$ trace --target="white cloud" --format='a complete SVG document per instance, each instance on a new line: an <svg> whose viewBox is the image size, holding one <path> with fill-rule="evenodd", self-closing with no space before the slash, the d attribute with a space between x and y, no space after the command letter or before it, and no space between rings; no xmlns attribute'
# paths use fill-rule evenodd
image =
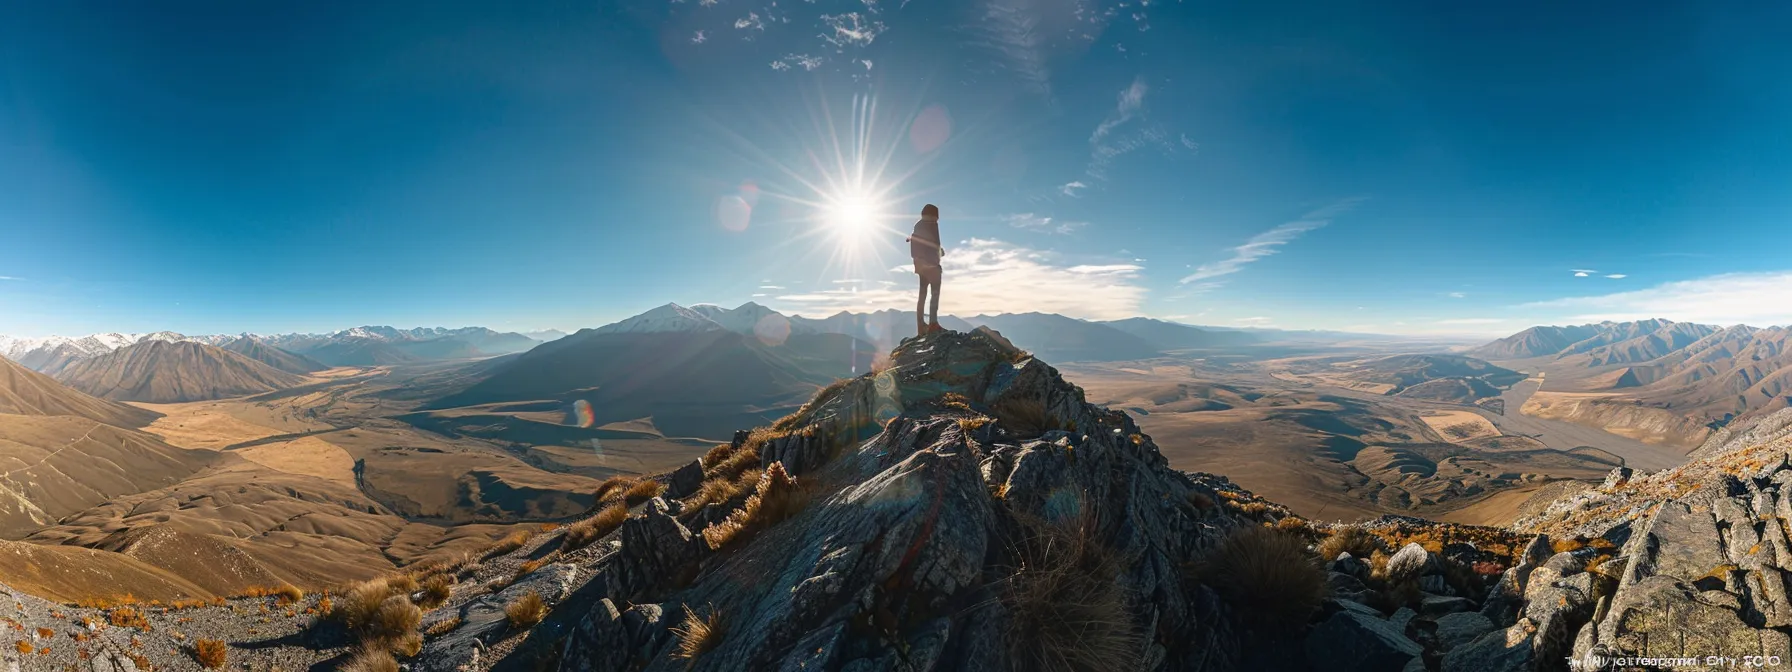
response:
<svg viewBox="0 0 1792 672"><path fill-rule="evenodd" d="M1575 320L1593 322L1607 320L1617 321L1656 318L1725 325L1742 324L1761 326L1792 324L1792 270L1771 272L1726 274L1691 280L1665 283L1645 289L1595 296L1565 298L1525 304L1520 308L1563 312Z"/></svg>
<svg viewBox="0 0 1792 672"><path fill-rule="evenodd" d="M23 280L23 278L12 276L0 276L0 281L16 281Z"/></svg>
<svg viewBox="0 0 1792 672"><path fill-rule="evenodd" d="M759 289L766 290L782 290L787 288L783 286L771 285L768 284L759 286Z"/></svg>
<svg viewBox="0 0 1792 672"><path fill-rule="evenodd" d="M771 63L772 69L780 71L790 70L794 67L800 67L806 71L813 71L822 65L824 61L822 57L805 54L797 54L793 53Z"/></svg>
<svg viewBox="0 0 1792 672"><path fill-rule="evenodd" d="M1599 271L1591 269L1571 269L1571 271L1574 275L1574 277L1590 277L1591 275L1599 273Z"/></svg>
<svg viewBox="0 0 1792 672"><path fill-rule="evenodd" d="M822 15L821 19L831 31L821 34L822 39L838 49L843 50L849 47L864 47L870 45L876 37L886 30L886 25L879 21L867 20L855 11L839 15Z"/></svg>
<svg viewBox="0 0 1792 672"><path fill-rule="evenodd" d="M750 29L762 31L766 28L764 22L758 14L750 11L747 16L739 19L733 24L736 29Z"/></svg>
<svg viewBox="0 0 1792 672"><path fill-rule="evenodd" d="M1603 276L1610 279L1622 279L1628 276L1625 274L1610 274Z"/></svg>
<svg viewBox="0 0 1792 672"><path fill-rule="evenodd" d="M1574 273L1575 277L1589 277L1590 274L1585 272L1578 272L1578 271Z"/></svg>
<svg viewBox="0 0 1792 672"><path fill-rule="evenodd" d="M1086 225L1086 222L1058 220L1052 217L1039 215L1030 212L1026 213L1016 213L1000 216L1001 220L1013 227L1034 231L1068 234Z"/></svg>
<svg viewBox="0 0 1792 672"><path fill-rule="evenodd" d="M1462 292L1452 292L1447 295L1451 298L1458 299L1465 298L1466 294Z"/></svg>
<svg viewBox="0 0 1792 672"><path fill-rule="evenodd" d="M1086 184L1079 181L1073 181L1057 187L1061 194L1072 197L1078 197L1077 191L1086 188Z"/></svg>
<svg viewBox="0 0 1792 672"><path fill-rule="evenodd" d="M1135 77L1133 83L1119 93L1116 109L1107 116L1097 127L1090 138L1090 143L1098 143L1114 129L1132 120L1142 108L1149 89L1142 77Z"/></svg>
<svg viewBox="0 0 1792 672"><path fill-rule="evenodd" d="M704 30L696 30L690 41L695 44L702 44L708 39Z"/></svg>
<svg viewBox="0 0 1792 672"><path fill-rule="evenodd" d="M757 298L766 297L768 294L760 293L751 294L751 298Z"/></svg>
<svg viewBox="0 0 1792 672"><path fill-rule="evenodd" d="M1232 249L1232 256L1217 262L1201 265L1191 274L1178 281L1184 285L1201 281L1207 281L1237 272L1247 265L1260 259L1277 253L1279 247L1297 238L1304 233L1326 226L1332 219L1364 200L1359 197L1343 200L1326 207L1308 213L1299 220L1286 223L1253 237L1244 244ZM1205 283L1208 289L1217 288L1217 283Z"/></svg>
<svg viewBox="0 0 1792 672"><path fill-rule="evenodd" d="M1065 264L1057 254L1010 245L999 240L973 239L951 249L943 259L944 277L940 312L964 315L1041 311L1091 319L1116 319L1138 315L1146 291L1140 284L1141 266L1134 264ZM898 288L879 287L851 289L842 288L776 297L782 306L798 314L824 316L843 310L865 311L891 308L912 309L916 297L911 287L898 284ZM912 267L904 266L894 270L911 274Z"/></svg>

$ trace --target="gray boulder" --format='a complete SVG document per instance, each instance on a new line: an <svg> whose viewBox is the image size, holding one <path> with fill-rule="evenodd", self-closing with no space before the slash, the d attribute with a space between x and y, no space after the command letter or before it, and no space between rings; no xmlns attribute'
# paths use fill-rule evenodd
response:
<svg viewBox="0 0 1792 672"><path fill-rule="evenodd" d="M699 558L703 552L702 539L693 535L671 512L664 498L655 497L645 505L641 514L627 519L621 527L620 535L622 546L608 572L609 596L614 599L632 600L650 589L668 584L676 571Z"/></svg>
<svg viewBox="0 0 1792 672"><path fill-rule="evenodd" d="M1422 655L1422 647L1407 637L1387 621L1350 610L1339 611L1308 633L1305 646L1308 661L1314 668L1337 672L1367 672L1401 669L1410 659Z"/></svg>
<svg viewBox="0 0 1792 672"><path fill-rule="evenodd" d="M1441 672L1528 672L1533 669L1534 652L1529 632L1516 624L1512 629L1491 631L1465 645L1459 646L1448 652L1442 659L1440 667Z"/></svg>
<svg viewBox="0 0 1792 672"><path fill-rule="evenodd" d="M1446 652L1472 641L1496 629L1495 624L1485 616L1475 612L1460 612L1445 615L1437 619L1433 635L1433 640L1438 650Z"/></svg>
<svg viewBox="0 0 1792 672"><path fill-rule="evenodd" d="M1434 566L1429 552L1416 543L1408 543L1387 560L1384 571L1389 581L1396 583L1417 578Z"/></svg>
<svg viewBox="0 0 1792 672"><path fill-rule="evenodd" d="M679 500L697 492L704 479L704 468L700 459L686 464L673 472L668 481L665 495L668 499Z"/></svg>
<svg viewBox="0 0 1792 672"><path fill-rule="evenodd" d="M580 568L564 563L555 563L540 568L516 581L501 591L479 597L456 609L442 609L427 613L420 628L426 630L442 621L459 618L460 624L448 633L428 639L423 649L413 662L413 670L453 670L470 659L477 657L484 648L506 636L510 627L505 614L506 607L529 592L537 593L551 608L566 598L577 584Z"/></svg>

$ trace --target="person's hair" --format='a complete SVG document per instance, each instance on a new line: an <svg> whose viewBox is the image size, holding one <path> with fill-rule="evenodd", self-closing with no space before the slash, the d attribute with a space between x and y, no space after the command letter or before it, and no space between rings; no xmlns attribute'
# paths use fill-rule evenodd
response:
<svg viewBox="0 0 1792 672"><path fill-rule="evenodd" d="M932 204L927 204L922 209L921 213L923 217L928 217L937 218L939 215L939 210L937 206Z"/></svg>

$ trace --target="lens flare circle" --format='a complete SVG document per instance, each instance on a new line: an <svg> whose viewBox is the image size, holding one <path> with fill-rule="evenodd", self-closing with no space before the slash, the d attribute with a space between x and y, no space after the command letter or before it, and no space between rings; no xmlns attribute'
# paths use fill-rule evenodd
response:
<svg viewBox="0 0 1792 672"><path fill-rule="evenodd" d="M573 407L573 421L580 427L589 428L595 426L595 416L594 411L590 403L583 399L574 400Z"/></svg>

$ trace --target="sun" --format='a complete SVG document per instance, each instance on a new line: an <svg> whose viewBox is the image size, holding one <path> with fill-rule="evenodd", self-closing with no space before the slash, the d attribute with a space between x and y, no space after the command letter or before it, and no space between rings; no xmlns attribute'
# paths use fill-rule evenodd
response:
<svg viewBox="0 0 1792 672"><path fill-rule="evenodd" d="M876 199L868 193L856 190L845 190L828 198L823 211L824 224L833 230L838 236L847 241L861 241L878 228L881 208Z"/></svg>

